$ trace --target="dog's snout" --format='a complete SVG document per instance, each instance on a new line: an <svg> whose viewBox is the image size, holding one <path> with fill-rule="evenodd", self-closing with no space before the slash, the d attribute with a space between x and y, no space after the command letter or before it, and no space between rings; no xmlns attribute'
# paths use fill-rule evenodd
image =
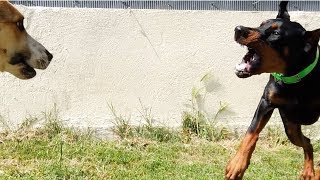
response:
<svg viewBox="0 0 320 180"><path fill-rule="evenodd" d="M16 53L11 59L9 63L12 65L14 65L25 62L27 58L28 57L21 53Z"/></svg>
<svg viewBox="0 0 320 180"><path fill-rule="evenodd" d="M46 54L48 57L48 61L50 62L52 60L53 56L50 52L46 50Z"/></svg>
<svg viewBox="0 0 320 180"><path fill-rule="evenodd" d="M243 26L237 26L235 29L235 40L239 39L241 37L247 38L249 33L249 29Z"/></svg>

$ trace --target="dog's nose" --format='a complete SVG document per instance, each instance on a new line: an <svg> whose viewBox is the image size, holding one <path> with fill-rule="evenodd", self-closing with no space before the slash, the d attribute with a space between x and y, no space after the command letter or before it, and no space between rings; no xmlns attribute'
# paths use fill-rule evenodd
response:
<svg viewBox="0 0 320 180"><path fill-rule="evenodd" d="M52 60L53 56L50 52L46 50L46 53L48 57L48 61L50 62Z"/></svg>
<svg viewBox="0 0 320 180"><path fill-rule="evenodd" d="M235 29L235 40L239 39L241 37L247 38L249 33L249 29L243 26L237 26Z"/></svg>

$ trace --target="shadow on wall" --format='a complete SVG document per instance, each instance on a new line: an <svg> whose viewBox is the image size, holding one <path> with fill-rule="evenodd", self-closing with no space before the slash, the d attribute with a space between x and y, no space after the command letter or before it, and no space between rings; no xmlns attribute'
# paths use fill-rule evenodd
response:
<svg viewBox="0 0 320 180"><path fill-rule="evenodd" d="M227 102L220 101L219 99L214 100L217 102L219 100L218 107L212 107L212 104L207 107L206 101L208 98L208 96L212 96L214 92L221 91L223 90L223 87L221 83L219 83L217 79L215 79L212 72L208 72L200 79L199 84L200 85L195 85L192 89L191 95L191 99L188 99L190 103L185 105L188 110L182 113L190 112L192 114L197 114L199 113L204 115L208 122L209 121L215 123L217 122L219 116L222 115L230 116L236 114L236 113L232 111L229 107Z"/></svg>

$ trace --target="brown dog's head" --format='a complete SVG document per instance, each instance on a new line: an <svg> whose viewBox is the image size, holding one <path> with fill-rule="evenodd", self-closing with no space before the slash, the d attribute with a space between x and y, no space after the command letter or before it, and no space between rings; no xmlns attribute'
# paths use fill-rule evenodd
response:
<svg viewBox="0 0 320 180"><path fill-rule="evenodd" d="M315 54L320 35L320 29L313 31L306 31L299 23L290 21L290 17L286 7L289 2L281 2L279 8L279 12L276 19L272 19L262 22L260 26L256 28L252 28L241 26L237 26L235 29L235 41L240 44L248 47L248 52L243 58L241 63L236 66L236 75L241 78L245 78L254 75L264 73L272 73L272 72L289 74L295 71L297 66L303 66L304 60L312 54Z"/></svg>
<svg viewBox="0 0 320 180"><path fill-rule="evenodd" d="M24 18L22 14L17 10L7 1L0 1L0 71L4 71L8 72L21 79L29 79L35 76L36 72L33 68L40 69L45 69L49 64L53 56L47 51L45 47L31 37L26 31L23 24Z"/></svg>

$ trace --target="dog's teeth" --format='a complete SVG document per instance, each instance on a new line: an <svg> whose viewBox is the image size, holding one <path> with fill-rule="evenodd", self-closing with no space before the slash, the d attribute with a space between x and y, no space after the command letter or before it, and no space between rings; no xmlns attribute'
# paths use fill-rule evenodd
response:
<svg viewBox="0 0 320 180"><path fill-rule="evenodd" d="M246 65L247 64L242 63L241 64L237 64L235 68L237 71L243 71L245 69Z"/></svg>

